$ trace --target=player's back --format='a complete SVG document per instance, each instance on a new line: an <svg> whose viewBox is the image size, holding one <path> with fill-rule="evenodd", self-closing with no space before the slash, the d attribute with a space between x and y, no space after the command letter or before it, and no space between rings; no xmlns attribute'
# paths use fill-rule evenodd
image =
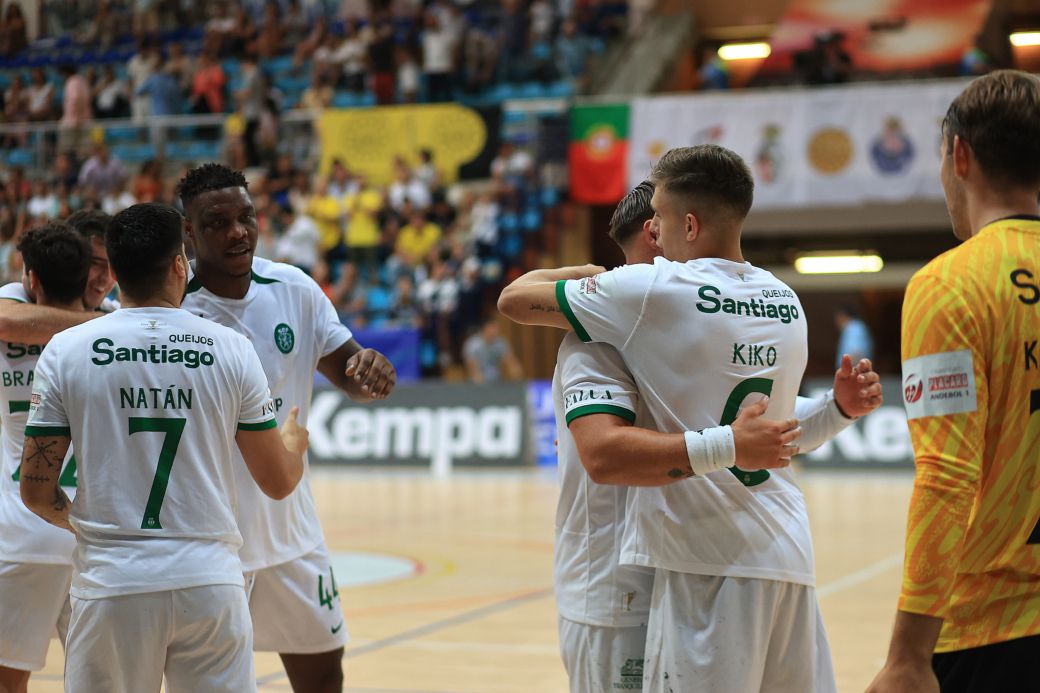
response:
<svg viewBox="0 0 1040 693"><path fill-rule="evenodd" d="M1040 431L1040 218L1012 218L988 225L973 238L933 260L910 281L904 314L904 393L920 466L938 457L980 461L978 483L940 649L971 647L1001 639L1020 625L1034 632L1040 621L1040 493L1040 467L1037 463ZM941 513L918 527L919 531L943 531ZM936 315L946 312L941 329L915 330L914 325L935 324ZM986 420L978 421L977 408L985 406Z"/></svg>
<svg viewBox="0 0 1040 693"><path fill-rule="evenodd" d="M66 421L79 463L79 490L69 519L80 534L73 595L88 598L228 582L241 585L241 565L236 554L241 541L234 517L233 437L241 421L272 419L265 380L248 390L246 374L256 356L247 340L230 330L177 309L137 308L122 310L56 335L39 362L28 431L43 436L62 420Z"/></svg>
<svg viewBox="0 0 1040 693"><path fill-rule="evenodd" d="M710 258L681 263L658 258L653 265L629 265L580 283L567 282L563 304L591 339L611 343L619 349L639 388L639 396L660 432L699 430L733 422L741 406L769 394L768 418L785 419L792 415L807 356L805 317L797 295L770 273L746 263ZM718 472L657 488L637 488L630 492L623 561L692 573L764 578L813 584L812 551L804 499L788 470L754 473Z"/></svg>

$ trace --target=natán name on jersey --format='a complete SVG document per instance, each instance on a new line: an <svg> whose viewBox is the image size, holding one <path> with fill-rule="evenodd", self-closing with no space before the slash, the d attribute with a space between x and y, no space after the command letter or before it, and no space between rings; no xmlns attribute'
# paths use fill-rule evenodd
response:
<svg viewBox="0 0 1040 693"><path fill-rule="evenodd" d="M102 367L117 362L140 362L156 364L179 363L190 369L195 369L201 366L212 366L215 362L215 358L212 352L189 349L170 348L165 344L159 347L152 343L148 348L134 347L117 347L110 338L99 338L92 345L93 352L98 355L91 358L91 362Z"/></svg>
<svg viewBox="0 0 1040 693"><path fill-rule="evenodd" d="M777 319L786 324L800 318L800 312L797 305L784 303L779 304L769 303L761 299L751 298L747 300L736 300L732 298L722 296L722 292L719 288L709 285L704 285L698 291L698 296L702 299L694 305L701 313L712 314L720 312L728 314L762 318Z"/></svg>

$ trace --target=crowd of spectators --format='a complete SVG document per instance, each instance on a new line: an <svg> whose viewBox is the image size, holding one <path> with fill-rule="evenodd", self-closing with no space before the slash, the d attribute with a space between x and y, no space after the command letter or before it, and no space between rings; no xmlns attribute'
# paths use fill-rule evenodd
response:
<svg viewBox="0 0 1040 693"><path fill-rule="evenodd" d="M289 154L278 157L273 167L247 171L260 229L256 255L293 264L312 275L333 302L345 323L355 328L417 329L422 336L424 369L432 375L463 364L463 342L493 310L493 300L502 281L521 267L523 244L541 224L542 215L553 213L554 202L535 186L534 162L526 152L506 143L493 163L491 179L474 183L447 185L430 151L396 159L394 180L388 185L376 185L342 161L334 161L326 176L299 169ZM13 247L26 228L85 209L100 209L112 215L137 202L161 201L179 207L174 188L186 168L164 172L159 162L149 161L137 168L125 165L100 141L80 164L71 153L59 154L47 175L32 181L21 168L0 168L0 282L20 280L21 261Z"/></svg>

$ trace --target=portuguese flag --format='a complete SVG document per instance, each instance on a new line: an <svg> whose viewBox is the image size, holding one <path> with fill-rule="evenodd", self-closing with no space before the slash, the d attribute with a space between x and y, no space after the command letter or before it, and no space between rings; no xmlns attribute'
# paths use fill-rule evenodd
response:
<svg viewBox="0 0 1040 693"><path fill-rule="evenodd" d="M612 204L620 201L626 191L628 145L629 109L628 104L577 106L571 109L570 120L569 166L571 198L577 202L592 204Z"/></svg>

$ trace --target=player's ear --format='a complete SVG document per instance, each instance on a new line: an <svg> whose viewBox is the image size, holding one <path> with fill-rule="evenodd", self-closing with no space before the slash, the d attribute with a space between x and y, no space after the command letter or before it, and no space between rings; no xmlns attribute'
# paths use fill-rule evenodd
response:
<svg viewBox="0 0 1040 693"><path fill-rule="evenodd" d="M656 250L657 249L656 236L654 229L654 219L648 219L643 224L640 237L645 244L649 247Z"/></svg>
<svg viewBox="0 0 1040 693"><path fill-rule="evenodd" d="M689 243L697 239L701 227L696 215L691 212L686 214L685 218L686 232L686 239Z"/></svg>
<svg viewBox="0 0 1040 693"><path fill-rule="evenodd" d="M969 145L958 135L953 135L953 172L957 178L965 178L968 174L974 163L974 156Z"/></svg>
<svg viewBox="0 0 1040 693"><path fill-rule="evenodd" d="M183 219L183 233L194 243L194 229L189 217L185 216Z"/></svg>
<svg viewBox="0 0 1040 693"><path fill-rule="evenodd" d="M38 301L40 300L40 284L38 276L34 270L25 270L25 280L24 285L27 292L31 296Z"/></svg>

